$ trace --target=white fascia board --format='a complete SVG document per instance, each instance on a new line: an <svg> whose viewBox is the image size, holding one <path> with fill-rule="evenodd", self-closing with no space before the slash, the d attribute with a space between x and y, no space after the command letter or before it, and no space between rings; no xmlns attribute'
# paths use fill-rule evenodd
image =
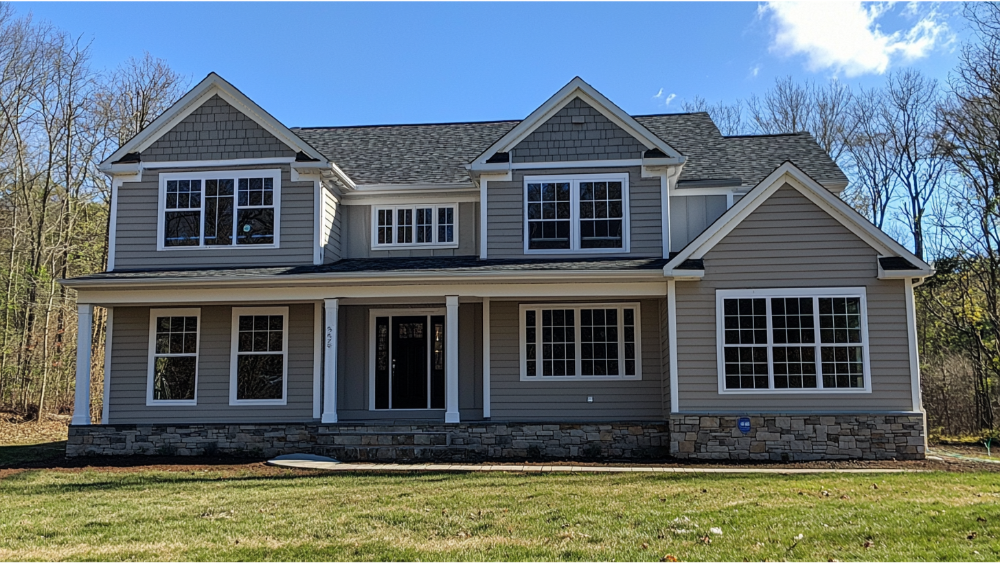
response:
<svg viewBox="0 0 1000 563"><path fill-rule="evenodd" d="M101 163L101 169L130 153L143 151L194 111L212 96L216 94L245 114L266 130L291 148L296 149L322 162L327 162L327 158L302 140L262 108L217 74L212 72L178 101Z"/></svg>
<svg viewBox="0 0 1000 563"><path fill-rule="evenodd" d="M261 276L245 279L229 279L212 276L176 278L148 278L140 279L116 278L101 280L66 279L59 282L65 286L81 289L116 288L120 289L153 287L216 286L220 287L269 286L277 283L283 286L315 284L319 282L331 287L343 284L375 283L457 283L498 281L503 282L536 281L558 283L569 278L576 280L603 279L635 280L639 281L648 280L663 281L663 273L658 270L580 270L576 271L554 271L534 272L512 271L477 272L396 272L374 275L370 272L346 273L321 273L296 275L292 278L283 275Z"/></svg>
<svg viewBox="0 0 1000 563"><path fill-rule="evenodd" d="M446 295L457 295L461 298L530 299L538 298L556 299L662 298L667 292L667 281L662 279L658 281L638 281L627 283L616 280L595 282L585 281L568 284L555 282L549 283L528 282L518 283L495 281L486 283L397 284L348 285L337 287L322 285L292 287L277 284L272 287L249 288L215 287L210 288L140 289L125 291L118 289L82 290L77 294L80 305L93 304L104 306L185 304L190 305L213 303L286 303L294 301L313 301L325 299L333 290L340 299L355 299L386 303L403 300L409 302L435 302Z"/></svg>
<svg viewBox="0 0 1000 563"><path fill-rule="evenodd" d="M474 164L483 164L496 152L507 152L574 99L579 97L614 123L640 140L647 149L658 148L670 158L685 158L681 154L655 135L616 105L579 77L576 77L474 160Z"/></svg>
<svg viewBox="0 0 1000 563"><path fill-rule="evenodd" d="M790 162L784 162L736 203L713 224L713 228L706 230L674 257L664 268L664 273L674 269L685 260L692 258L701 259L786 182L881 254L904 257L922 269L933 270L928 264L915 256L901 245L865 219L846 203Z"/></svg>
<svg viewBox="0 0 1000 563"><path fill-rule="evenodd" d="M466 165L466 169L478 175L495 174L509 174L511 170L511 163L507 162L501 163L477 163Z"/></svg>
<svg viewBox="0 0 1000 563"><path fill-rule="evenodd" d="M672 269L668 270L664 269L664 275L669 278L678 281L696 281L702 279L705 274L705 270L681 269Z"/></svg>

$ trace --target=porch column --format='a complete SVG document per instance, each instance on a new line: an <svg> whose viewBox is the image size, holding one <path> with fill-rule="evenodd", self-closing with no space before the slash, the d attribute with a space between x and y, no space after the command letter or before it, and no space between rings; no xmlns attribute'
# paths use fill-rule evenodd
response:
<svg viewBox="0 0 1000 563"><path fill-rule="evenodd" d="M74 410L71 422L74 425L91 425L90 410L91 360L93 314L93 304L78 304L77 358L75 389L75 397Z"/></svg>
<svg viewBox="0 0 1000 563"><path fill-rule="evenodd" d="M338 357L337 353L338 343L338 323L339 299L325 299L324 360L323 380L324 384L324 401L321 419L322 423L337 423L337 373Z"/></svg>
<svg viewBox="0 0 1000 563"><path fill-rule="evenodd" d="M460 423L459 407L458 376L458 329L459 300L458 296L446 296L446 325L445 330L446 340L445 344L446 356L445 368L446 374L446 404L445 423Z"/></svg>

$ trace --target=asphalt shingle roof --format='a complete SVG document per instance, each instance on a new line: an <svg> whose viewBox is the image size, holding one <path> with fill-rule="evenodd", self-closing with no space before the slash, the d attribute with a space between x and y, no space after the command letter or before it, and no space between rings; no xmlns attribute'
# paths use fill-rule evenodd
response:
<svg viewBox="0 0 1000 563"><path fill-rule="evenodd" d="M291 128L297 135L339 166L358 184L468 183L471 179L464 167L520 122L516 121L336 127ZM818 181L848 181L843 173L808 133L730 137L723 137L707 112L636 116L635 120L688 158L680 181L739 179L742 185L753 186L786 160L790 160Z"/></svg>
<svg viewBox="0 0 1000 563"><path fill-rule="evenodd" d="M437 257L344 259L333 263L318 265L233 268L210 268L161 270L120 270L99 273L73 278L73 282L81 283L114 280L141 281L145 279L156 280L177 280L211 278L223 280L251 279L265 277L294 277L300 275L330 274L330 279L336 279L337 274L412 272L432 273L437 272L458 273L592 271L653 271L662 269L668 260L656 258L636 259L597 258L591 259L493 259L481 260L476 256L459 256L455 257Z"/></svg>

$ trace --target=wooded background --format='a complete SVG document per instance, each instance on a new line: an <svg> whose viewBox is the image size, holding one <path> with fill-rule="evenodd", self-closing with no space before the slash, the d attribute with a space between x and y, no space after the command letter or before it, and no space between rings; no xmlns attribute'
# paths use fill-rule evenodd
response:
<svg viewBox="0 0 1000 563"><path fill-rule="evenodd" d="M1000 404L1000 129L1000 2L966 4L964 14L975 34L962 48L959 63L944 84L910 69L889 72L879 88L853 88L837 81L818 83L779 79L764 93L731 102L695 99L683 104L684 111L708 111L725 135L810 132L847 174L851 182L842 197L876 225L935 266L939 272L917 289L923 399L932 433L949 435L978 434L997 430ZM72 410L75 365L76 309L73 291L61 287L56 280L106 269L110 181L96 166L185 93L190 81L147 53L110 70L92 68L87 46L65 32L27 17L16 17L9 5L0 6L0 277L3 317L0 321L0 408L39 421L48 413L68 414ZM97 309L94 326L92 417L99 419L101 409L105 312Z"/></svg>

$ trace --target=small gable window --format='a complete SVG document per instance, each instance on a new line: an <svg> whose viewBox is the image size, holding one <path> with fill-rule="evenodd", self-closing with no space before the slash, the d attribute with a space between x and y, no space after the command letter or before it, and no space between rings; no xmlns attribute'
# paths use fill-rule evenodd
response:
<svg viewBox="0 0 1000 563"><path fill-rule="evenodd" d="M457 228L456 205L417 205L382 207L373 207L373 218L372 249L380 249L413 247L452 248L457 247Z"/></svg>
<svg viewBox="0 0 1000 563"><path fill-rule="evenodd" d="M280 192L280 170L250 170L243 171L187 173L165 173L160 175L161 209L158 242L158 249L183 248L244 247L278 246L278 219Z"/></svg>
<svg viewBox="0 0 1000 563"><path fill-rule="evenodd" d="M628 174L613 174L609 175L585 175L570 177L542 176L525 178L525 253L583 252L628 252Z"/></svg>

